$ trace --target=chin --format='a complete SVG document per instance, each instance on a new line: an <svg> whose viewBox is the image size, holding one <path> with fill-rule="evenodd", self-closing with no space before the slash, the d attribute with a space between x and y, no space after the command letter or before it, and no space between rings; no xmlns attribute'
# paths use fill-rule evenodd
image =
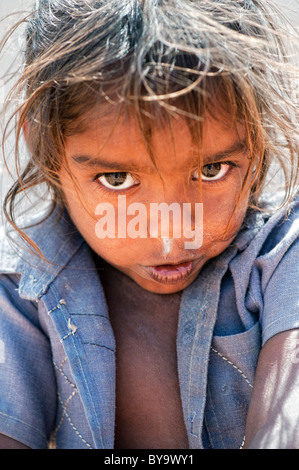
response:
<svg viewBox="0 0 299 470"><path fill-rule="evenodd" d="M159 294L174 294L180 292L189 286L194 280L197 276L198 272L196 275L189 279L179 283L171 284L167 284L161 283L157 281L152 280L138 279L136 277L132 278L139 286L148 291L152 293Z"/></svg>

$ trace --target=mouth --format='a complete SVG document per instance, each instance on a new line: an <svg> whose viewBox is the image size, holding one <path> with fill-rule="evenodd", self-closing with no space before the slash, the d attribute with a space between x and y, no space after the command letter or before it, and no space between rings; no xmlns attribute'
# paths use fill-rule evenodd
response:
<svg viewBox="0 0 299 470"><path fill-rule="evenodd" d="M146 269L151 278L158 282L162 284L177 284L183 281L189 277L194 270L194 265L193 261L187 261L182 263L174 264L168 264L153 266L147 266Z"/></svg>

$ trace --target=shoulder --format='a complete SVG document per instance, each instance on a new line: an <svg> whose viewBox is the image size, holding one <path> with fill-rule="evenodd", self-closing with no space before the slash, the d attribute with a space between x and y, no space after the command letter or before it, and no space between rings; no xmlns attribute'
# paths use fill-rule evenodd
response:
<svg viewBox="0 0 299 470"><path fill-rule="evenodd" d="M282 262L284 263L285 275L287 278L292 274L294 262L298 261L299 249L299 197L287 209L283 209L271 217L266 216L265 224L257 238L257 246L259 250L254 264L261 274L263 272L263 288L265 289L269 282L273 274Z"/></svg>
<svg viewBox="0 0 299 470"><path fill-rule="evenodd" d="M298 242L299 234L299 196L290 206L288 209L281 210L275 215L268 219L269 226L270 230L267 235L260 252L260 256L264 256L271 253L273 257L277 253L283 255L294 243Z"/></svg>
<svg viewBox="0 0 299 470"><path fill-rule="evenodd" d="M30 300L37 300L47 289L49 285L59 274L85 242L73 224L66 210L56 208L56 210L41 214L28 222L29 228L25 230L26 235L37 245L43 257L33 251L29 245L19 238L17 233L12 233L9 237L2 226L1 228L0 257L0 275L19 275L19 285L18 290L21 297Z"/></svg>
<svg viewBox="0 0 299 470"><path fill-rule="evenodd" d="M298 243L299 235L299 196L287 208L283 208L275 212L271 211L252 212L245 220L242 229L234 242L239 249L236 263L241 262L244 266L245 262L250 270L253 265L257 265L262 266L262 264L274 266L281 260L284 255Z"/></svg>
<svg viewBox="0 0 299 470"><path fill-rule="evenodd" d="M287 210L280 210L272 216L264 214L263 221L252 240L240 255L239 259L233 267L238 284L245 302L246 309L259 314L259 319L262 335L263 344L271 337L281 332L299 327L298 288L299 231L299 200L295 199Z"/></svg>

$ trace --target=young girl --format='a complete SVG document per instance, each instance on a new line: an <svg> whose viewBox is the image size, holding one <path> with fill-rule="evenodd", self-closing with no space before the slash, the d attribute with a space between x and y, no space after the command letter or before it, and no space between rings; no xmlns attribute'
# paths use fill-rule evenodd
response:
<svg viewBox="0 0 299 470"><path fill-rule="evenodd" d="M298 282L298 130L297 71L283 45L285 39L297 40L289 25L275 24L274 6L266 0L46 0L37 2L33 12L27 16L25 61L21 76L8 97L7 106L20 101L4 131L4 143L13 124L16 129L16 166L19 176L4 200L4 212L13 229L1 243L0 310L0 431L2 448L99 448L114 449L277 448L298 447L299 391L298 356L299 335ZM17 213L21 196L25 194L36 214L31 220ZM46 188L51 201L41 219L38 214L43 197L31 189ZM21 134L25 138L31 157L19 159Z"/></svg>

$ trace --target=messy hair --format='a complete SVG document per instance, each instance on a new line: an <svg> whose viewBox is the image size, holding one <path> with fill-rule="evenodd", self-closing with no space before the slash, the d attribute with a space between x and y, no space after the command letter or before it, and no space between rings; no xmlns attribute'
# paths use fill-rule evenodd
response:
<svg viewBox="0 0 299 470"><path fill-rule="evenodd" d="M100 109L102 103L109 103L120 113L133 109L145 139L150 146L151 127L158 121L162 126L177 116L185 118L195 140L200 144L202 125L207 114L217 117L219 113L236 123L242 123L245 129L247 154L251 161L243 185L244 189L254 169L249 202L251 207L262 209L261 197L267 188L267 176L273 162L283 171L284 195L281 205L287 206L294 197L298 189L298 70L292 56L291 45L297 45L296 31L278 20L279 16L271 0L40 0L30 14L19 23L26 23L26 43L24 64L20 78L12 88L7 103L19 103L9 118L4 133L4 142L11 122L15 122L15 161L18 169L20 139L24 125L28 130L27 139L31 157L22 171L18 171L18 178L5 197L4 212L10 223L19 230L15 218L17 196L44 182L52 195L53 207L63 200L58 174L64 159L65 141L69 136L83 131L88 124L91 110Z"/></svg>

